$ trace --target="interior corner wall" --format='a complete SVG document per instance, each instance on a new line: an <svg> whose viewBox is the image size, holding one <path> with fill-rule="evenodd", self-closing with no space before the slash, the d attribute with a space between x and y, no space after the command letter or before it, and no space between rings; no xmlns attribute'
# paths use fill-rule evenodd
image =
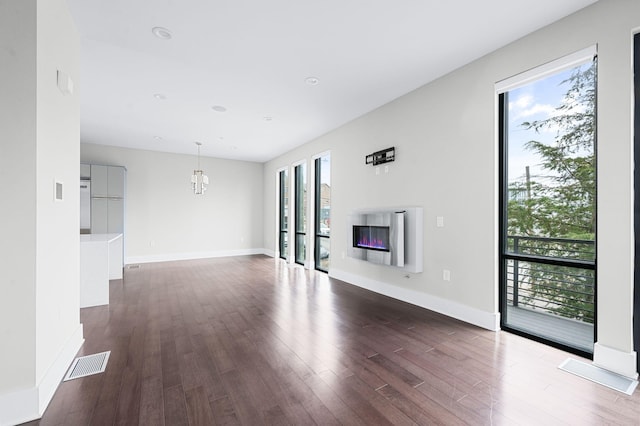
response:
<svg viewBox="0 0 640 426"><path fill-rule="evenodd" d="M7 395L16 389L27 388L35 384L35 326L36 250L36 67L36 1L15 1L1 0L0 5L0 62L2 66L2 77L0 81L0 170L0 195L3 200L0 204L0 269L2 273L0 277L0 340L3 349L0 353L0 395ZM8 348L21 348L15 351Z"/></svg>
<svg viewBox="0 0 640 426"><path fill-rule="evenodd" d="M63 70L77 83L79 74L79 40L65 0L0 0L0 61L3 65L0 83L0 175L1 215L0 266L2 270L0 285L0 338L2 342L0 359L0 424L16 424L37 418L43 413L65 372L82 343L82 327L79 321L79 198L77 187L79 168L79 105L77 93L64 96L57 88L57 70ZM54 181L63 183L63 200L54 200Z"/></svg>
<svg viewBox="0 0 640 426"><path fill-rule="evenodd" d="M262 185L263 167L262 163L201 157L200 164L210 182L205 195L195 195L191 187L190 178L197 161L195 146L193 155L178 154L81 143L81 161L86 163L123 166L127 168L125 208L125 263L134 263L263 253L263 196Z"/></svg>
<svg viewBox="0 0 640 426"><path fill-rule="evenodd" d="M332 214L330 275L487 327L497 322L498 304L498 171L497 112L496 82L590 46L598 44L598 242L597 267L598 299L596 351L617 353L620 357L603 355L600 365L629 376L635 375L632 333L633 246L632 87L632 34L640 25L640 2L629 0L601 0L593 5L533 33L436 80L311 142L266 163L264 168L265 196L265 247L276 250L275 171L298 160L326 150L331 150ZM346 217L354 209L400 206L413 205L424 207L424 273L409 275L393 268L378 266L346 257L347 232ZM363 163L365 155L395 145L396 160L379 169ZM442 280L444 268L451 272L451 282ZM437 216L444 217L444 227L436 227Z"/></svg>

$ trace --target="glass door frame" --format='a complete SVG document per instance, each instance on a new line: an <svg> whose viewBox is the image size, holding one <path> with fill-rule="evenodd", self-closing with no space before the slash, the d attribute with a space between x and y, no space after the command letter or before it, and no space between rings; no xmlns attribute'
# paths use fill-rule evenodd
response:
<svg viewBox="0 0 640 426"><path fill-rule="evenodd" d="M322 265L322 253L321 248L322 244L322 240L330 241L330 229L328 234L320 232L322 219L321 215L322 211L322 173L321 166L323 157L329 157L329 165L330 163L330 152L326 152L314 157L314 268L322 272L328 273L328 267L326 270ZM327 258L330 259L330 249Z"/></svg>
<svg viewBox="0 0 640 426"><path fill-rule="evenodd" d="M288 204L289 197L287 193L288 191L288 168L285 168L278 171L278 244L279 258L288 261L288 253L290 245L288 239L288 228L290 223L289 218L290 213L288 209Z"/></svg>
<svg viewBox="0 0 640 426"><path fill-rule="evenodd" d="M590 261L558 258L520 253L510 252L507 244L508 232L508 216L507 212L509 199L508 162L508 107L509 103L508 94L509 90L501 90L497 88L498 137L498 162L499 174L498 213L499 217L498 228L499 235L498 242L498 265L499 269L498 296L501 329L563 350L577 354L586 358L593 358L593 353L519 329L512 327L508 324L507 305L508 307L507 284L509 279L508 262L529 262L539 264L564 267L577 268L594 271L594 295L593 342L597 342L597 259ZM594 136L594 152L597 156L597 116L596 118L596 130ZM597 230L594 245L597 254ZM597 200L594 214L597 215ZM596 116L597 114L597 96L596 98ZM597 180L597 165L596 167L596 182ZM597 91L597 78L596 80L596 93Z"/></svg>
<svg viewBox="0 0 640 426"><path fill-rule="evenodd" d="M308 198L308 183L306 161L294 164L293 168L294 186L293 184L294 193L294 254L293 258L294 262L304 266L307 260L307 249L306 238L308 226L307 215L308 217L307 204L304 198ZM307 197L301 197L301 192L307 195ZM299 244L300 240L302 240L302 244ZM302 257L301 262L299 257Z"/></svg>

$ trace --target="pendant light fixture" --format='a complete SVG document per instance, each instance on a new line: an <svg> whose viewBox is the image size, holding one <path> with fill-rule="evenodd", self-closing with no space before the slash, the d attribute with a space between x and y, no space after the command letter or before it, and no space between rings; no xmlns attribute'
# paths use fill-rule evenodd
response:
<svg viewBox="0 0 640 426"><path fill-rule="evenodd" d="M192 187L194 194L199 195L203 195L206 190L206 186L210 183L207 175L205 175L203 171L200 167L200 150L201 142L195 142L198 148L198 158L197 169L193 171L191 178Z"/></svg>

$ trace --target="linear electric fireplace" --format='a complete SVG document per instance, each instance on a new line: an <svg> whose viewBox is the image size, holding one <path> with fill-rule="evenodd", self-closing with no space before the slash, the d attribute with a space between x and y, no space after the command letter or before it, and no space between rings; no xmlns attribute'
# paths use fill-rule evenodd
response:
<svg viewBox="0 0 640 426"><path fill-rule="evenodd" d="M390 226L353 225L353 246L359 248L389 252L390 250Z"/></svg>
<svg viewBox="0 0 640 426"><path fill-rule="evenodd" d="M404 219L405 211L373 211L371 212L362 212L351 215L350 220L351 231L349 249L349 256L374 263L404 267Z"/></svg>
<svg viewBox="0 0 640 426"><path fill-rule="evenodd" d="M349 227L347 253L349 257L375 263L403 268L408 272L422 272L422 208L414 207L382 210L363 210L355 211L347 218Z"/></svg>

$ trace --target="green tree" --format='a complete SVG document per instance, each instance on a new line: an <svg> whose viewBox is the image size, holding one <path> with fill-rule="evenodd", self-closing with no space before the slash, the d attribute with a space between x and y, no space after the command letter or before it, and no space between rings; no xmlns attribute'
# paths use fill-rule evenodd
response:
<svg viewBox="0 0 640 426"><path fill-rule="evenodd" d="M555 113L545 119L522 123L521 128L537 132L555 130L555 137L552 144L530 139L524 146L540 158L543 175L530 178L525 183L517 182L510 184L509 193L526 195L508 202L508 234L514 236L544 237L521 243L517 250L521 253L553 257L588 260L594 259L596 181L595 147L596 103L596 61L574 69L569 78L561 83L569 87ZM527 264L523 272L528 289L522 300L564 316L593 323L593 275L590 270L578 273L570 268L533 263Z"/></svg>
<svg viewBox="0 0 640 426"><path fill-rule="evenodd" d="M595 235L595 200L596 183L595 148L596 68L594 60L589 66L576 68L568 79L560 84L569 84L569 88L555 114L545 119L521 123L522 128L539 133L543 130L555 129L556 135L553 145L530 139L525 146L528 150L535 152L541 159L542 169L548 172L542 179L530 181L529 197L522 203L515 202L510 203L509 230L512 234L571 238L592 240ZM514 183L511 189L523 191L522 184Z"/></svg>

